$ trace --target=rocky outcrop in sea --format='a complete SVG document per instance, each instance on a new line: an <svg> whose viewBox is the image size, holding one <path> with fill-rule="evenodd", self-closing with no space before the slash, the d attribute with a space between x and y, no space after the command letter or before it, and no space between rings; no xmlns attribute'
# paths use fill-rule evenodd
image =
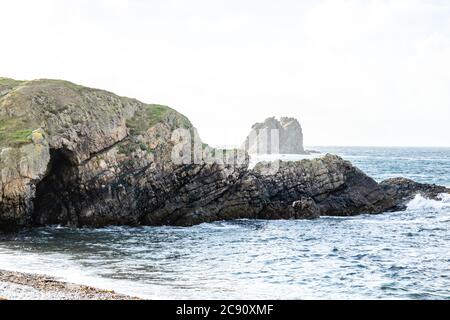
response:
<svg viewBox="0 0 450 320"><path fill-rule="evenodd" d="M252 126L251 130L242 147L251 154L307 154L303 145L303 133L301 125L297 119L288 117L283 117L279 120L272 116L261 123L257 123Z"/></svg>
<svg viewBox="0 0 450 320"><path fill-rule="evenodd" d="M350 163L335 155L327 155L317 159L288 162L259 163L251 170L248 166L248 156L240 150L215 150L201 143L180 148L174 132L181 129L191 134L192 141L199 139L195 129L187 118L169 107L147 104L102 90L86 88L69 82L52 80L18 81L2 78L0 82L0 229L58 224L78 227L85 226L99 227L109 225L191 225L204 222L242 218L275 219L315 218L324 215L354 215L364 213L377 213L404 208L404 204L418 193L430 198L437 198L440 193L449 193L449 189L433 185L423 185L404 179L392 179L379 184ZM174 155L185 152L183 161L174 161Z"/></svg>

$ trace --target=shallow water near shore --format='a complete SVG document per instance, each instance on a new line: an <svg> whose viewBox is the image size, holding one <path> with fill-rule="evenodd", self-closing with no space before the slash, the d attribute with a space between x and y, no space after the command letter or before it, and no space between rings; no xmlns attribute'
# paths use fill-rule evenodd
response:
<svg viewBox="0 0 450 320"><path fill-rule="evenodd" d="M414 299L450 299L450 196L443 196L441 201L426 200L418 196L410 203L407 211L352 217L325 217L315 220L281 221L243 220L203 224L189 228L173 227L143 227L139 228L115 227L100 229L75 229L55 227L44 228L12 234L0 234L0 269L4 269L49 274L65 280L115 290L122 293L153 299L313 299L353 298ZM379 148L313 147L321 151L339 154L379 181L390 177L403 176L420 182L433 183L450 186L450 149L430 148ZM287 155L282 160L294 160L302 157Z"/></svg>

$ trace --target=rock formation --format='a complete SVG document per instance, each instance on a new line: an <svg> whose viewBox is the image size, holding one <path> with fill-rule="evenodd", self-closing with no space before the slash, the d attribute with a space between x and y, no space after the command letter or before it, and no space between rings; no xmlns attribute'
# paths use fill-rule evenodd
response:
<svg viewBox="0 0 450 320"><path fill-rule="evenodd" d="M393 179L379 184L346 161L334 155L327 155L321 158L294 162L260 163L252 170L248 169L248 157L230 164L227 158L239 158L238 149L227 153L206 147L200 150L202 154L215 153L216 162L204 161L182 164L173 160L174 141L171 135L176 128L184 128L196 136L196 131L186 117L165 106L144 104L136 100L117 96L105 91L87 88L63 81L45 80L23 82L0 78L0 229L55 224L74 226L137 225L187 225L223 219L248 218L273 219L286 218L313 218L323 215L351 215L401 209L405 202L419 192L432 199L449 190L443 187L423 185L404 179Z"/></svg>
<svg viewBox="0 0 450 320"><path fill-rule="evenodd" d="M247 151L252 154L306 154L303 145L303 135L302 128L297 119L293 118L283 117L279 120L273 117L267 118L264 122L254 124L250 133L247 137L243 147Z"/></svg>

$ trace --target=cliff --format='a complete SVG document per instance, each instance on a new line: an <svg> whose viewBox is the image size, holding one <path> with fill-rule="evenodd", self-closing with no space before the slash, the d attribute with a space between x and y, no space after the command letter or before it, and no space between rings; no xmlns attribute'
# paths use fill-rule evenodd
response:
<svg viewBox="0 0 450 320"><path fill-rule="evenodd" d="M293 118L283 117L279 120L272 116L261 123L257 123L252 126L250 134L247 137L244 143L244 149L250 153L261 154L305 154L303 143L303 135L302 128L297 119Z"/></svg>
<svg viewBox="0 0 450 320"><path fill-rule="evenodd" d="M147 104L102 90L87 88L69 82L52 80L18 81L0 78L0 229L58 224L73 226L138 225L190 225L207 221L241 218L277 219L282 218L313 218L322 215L352 215L362 213L376 213L398 209L418 192L432 198L449 190L442 187L418 184L404 179L392 180L379 184L346 161L334 155L327 155L318 159L294 162L260 163L253 170L248 170L248 157L238 150L214 150L202 144L181 149L189 155L181 162L174 160L174 155L181 153L173 136L174 130L182 128L192 134L192 140L199 139L195 129L186 117L165 106Z"/></svg>

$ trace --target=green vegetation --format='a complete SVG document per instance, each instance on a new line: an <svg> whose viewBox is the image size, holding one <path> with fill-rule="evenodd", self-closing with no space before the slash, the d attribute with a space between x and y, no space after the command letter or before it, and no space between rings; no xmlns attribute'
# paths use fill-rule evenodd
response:
<svg viewBox="0 0 450 320"><path fill-rule="evenodd" d="M174 110L166 106L160 105L150 104L152 105L146 105L140 110L138 110L132 118L127 120L127 125L130 129L131 134L139 134L144 132L158 123L172 120L174 125L175 126L188 129L193 127L188 119Z"/></svg>
<svg viewBox="0 0 450 320"><path fill-rule="evenodd" d="M120 144L118 148L118 152L119 154L123 154L128 156L139 149L148 153L153 153L153 152L145 142L141 141L134 141L128 140Z"/></svg>
<svg viewBox="0 0 450 320"><path fill-rule="evenodd" d="M43 87L56 86L60 86L71 89L79 92L86 88L68 81L62 80L43 79L28 81L16 80L8 78L0 77L0 93L3 89L7 89L11 90L17 87L21 86L34 85L38 85Z"/></svg>
<svg viewBox="0 0 450 320"><path fill-rule="evenodd" d="M0 99L5 95L12 91L17 87L18 87L26 82L24 81L20 81L12 79L0 77Z"/></svg>
<svg viewBox="0 0 450 320"><path fill-rule="evenodd" d="M3 86L14 87L22 84L26 81L21 81L8 78L0 77L0 87Z"/></svg>
<svg viewBox="0 0 450 320"><path fill-rule="evenodd" d="M12 119L5 120L0 118L0 146L15 146L30 143L31 141L31 136L33 129L28 128L24 129L20 121L15 121Z"/></svg>
<svg viewBox="0 0 450 320"><path fill-rule="evenodd" d="M137 145L131 142L126 142L121 144L120 144L118 148L118 152L119 154L123 154L128 156L130 155L137 150Z"/></svg>
<svg viewBox="0 0 450 320"><path fill-rule="evenodd" d="M141 143L140 141L139 146L142 151L148 151L149 149L148 145L146 143L142 142Z"/></svg>
<svg viewBox="0 0 450 320"><path fill-rule="evenodd" d="M16 131L11 134L11 137L14 143L20 143L18 144L27 143L31 141L31 139L32 129L27 129L23 130L20 130Z"/></svg>
<svg viewBox="0 0 450 320"><path fill-rule="evenodd" d="M36 80L30 81L30 84L37 84L52 85L56 85L61 86L75 90L82 91L80 90L86 89L86 87L70 82L65 80L45 79L38 79L40 80Z"/></svg>

